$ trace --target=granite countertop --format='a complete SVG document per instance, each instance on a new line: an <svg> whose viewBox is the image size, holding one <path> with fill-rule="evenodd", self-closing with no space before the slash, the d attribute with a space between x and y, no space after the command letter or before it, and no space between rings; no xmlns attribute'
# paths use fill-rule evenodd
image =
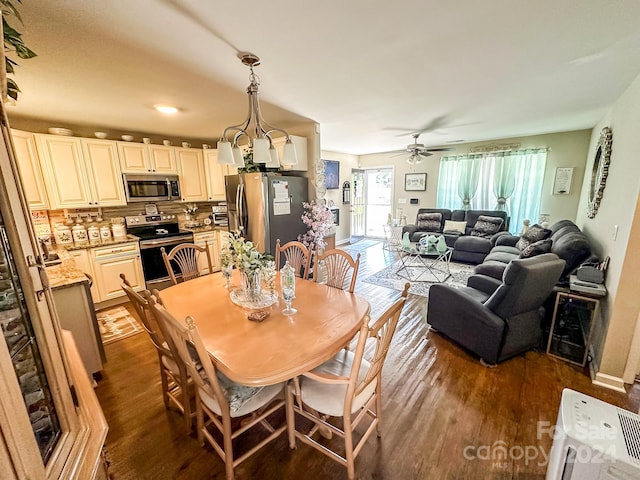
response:
<svg viewBox="0 0 640 480"><path fill-rule="evenodd" d="M185 231L186 230L195 233L201 233L215 231L227 231L227 228L219 226L213 225L201 225L203 226L189 227L183 227Z"/></svg>
<svg viewBox="0 0 640 480"><path fill-rule="evenodd" d="M46 271L49 282L51 288L61 287L83 282L88 280L88 278L83 271L78 268L73 258L65 248L58 248L56 249L50 249L50 253L57 253L62 263L57 265L46 267L45 271Z"/></svg>
<svg viewBox="0 0 640 480"><path fill-rule="evenodd" d="M135 242L139 242L139 237L131 235L127 235L127 237L94 245L76 246L71 246L67 247L61 246L49 248L49 253L56 253L61 261L60 264L45 267L51 289L67 286L86 281L89 279L82 270L78 268L73 257L69 252L72 251L105 246L116 245Z"/></svg>

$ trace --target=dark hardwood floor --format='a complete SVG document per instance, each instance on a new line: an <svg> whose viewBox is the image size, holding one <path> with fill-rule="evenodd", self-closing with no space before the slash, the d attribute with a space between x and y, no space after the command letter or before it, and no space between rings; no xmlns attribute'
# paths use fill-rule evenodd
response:
<svg viewBox="0 0 640 480"><path fill-rule="evenodd" d="M437 333L429 332L425 321L426 297L409 295L383 371L382 437L369 439L356 461L356 478L368 479L543 479L552 439L545 429L555 424L562 388L570 388L636 412L640 404L639 387L633 386L626 395L593 385L586 370L534 351L505 362L492 369L483 367L476 358ZM178 412L165 410L162 400L157 356L146 334L139 334L105 346L108 362L96 391L109 425L105 451L112 479L192 479L224 478L224 464L210 448L200 448L194 434L188 435ZM347 479L346 469L310 447L299 443L295 450L289 450L286 439L282 436L236 469L236 479ZM365 248L355 244L344 249L363 254L356 292L371 301L373 317L399 296L399 292L362 282L368 276L393 262L393 255L378 244ZM514 452L506 458L484 458L501 447ZM334 438L328 443L340 445L340 439ZM531 458L525 459L519 453L527 451Z"/></svg>

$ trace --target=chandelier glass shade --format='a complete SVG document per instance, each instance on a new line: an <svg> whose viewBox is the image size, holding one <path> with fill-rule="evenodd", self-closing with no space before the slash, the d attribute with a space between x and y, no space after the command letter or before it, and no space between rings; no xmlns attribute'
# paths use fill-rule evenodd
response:
<svg viewBox="0 0 640 480"><path fill-rule="evenodd" d="M297 161L295 147L288 133L283 129L271 126L263 118L261 113L258 95L259 79L253 71L253 67L260 64L260 59L254 54L243 52L238 54L243 64L249 66L251 72L249 76L250 83L247 89L249 104L249 111L247 117L243 123L226 127L217 145L218 152L217 159L218 164L227 164L239 167L244 167L243 153L239 142L246 141L245 145L253 150L253 163L266 163L277 168L280 164L287 165L295 165ZM282 159L280 159L273 143L273 133L281 133L286 138L283 150Z"/></svg>

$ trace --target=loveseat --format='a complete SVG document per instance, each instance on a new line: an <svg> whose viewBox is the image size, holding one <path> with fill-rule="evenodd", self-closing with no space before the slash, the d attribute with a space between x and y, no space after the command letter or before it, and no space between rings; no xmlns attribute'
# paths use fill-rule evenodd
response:
<svg viewBox="0 0 640 480"><path fill-rule="evenodd" d="M533 241L523 242L521 236L504 235L496 240L496 245L486 257L483 262L475 267L474 275L468 280L468 285L488 293L493 292L501 282L506 267L513 259L542 254L549 252L555 254L566 263L559 280L560 285L568 283L569 276L584 262L592 255L589 239L571 220L560 220L544 232L539 225L535 225L529 230L533 232L529 239ZM528 231L523 237L528 237ZM536 236L536 231L540 233Z"/></svg>
<svg viewBox="0 0 640 480"><path fill-rule="evenodd" d="M482 262L496 244L497 239L502 235L508 235L509 219L505 211L485 210L455 210L422 208L418 210L415 224L403 226L402 234L408 233L411 242L419 242L424 235L444 235L447 245L453 248L452 260L477 264ZM494 230L483 231L481 224L489 225L493 223Z"/></svg>

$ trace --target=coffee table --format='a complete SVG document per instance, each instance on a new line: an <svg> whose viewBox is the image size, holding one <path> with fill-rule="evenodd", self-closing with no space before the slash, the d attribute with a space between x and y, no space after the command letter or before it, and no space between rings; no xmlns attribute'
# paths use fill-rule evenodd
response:
<svg viewBox="0 0 640 480"><path fill-rule="evenodd" d="M420 249L420 245L416 243L412 243L408 248L402 247L399 251L400 255L401 265L396 272L401 277L411 281L420 281L441 283L447 280L451 275L449 265L453 249L448 246L445 252L440 252L435 249ZM434 279L426 278L422 278L425 274L429 274ZM411 269L418 270L418 273L412 273Z"/></svg>

